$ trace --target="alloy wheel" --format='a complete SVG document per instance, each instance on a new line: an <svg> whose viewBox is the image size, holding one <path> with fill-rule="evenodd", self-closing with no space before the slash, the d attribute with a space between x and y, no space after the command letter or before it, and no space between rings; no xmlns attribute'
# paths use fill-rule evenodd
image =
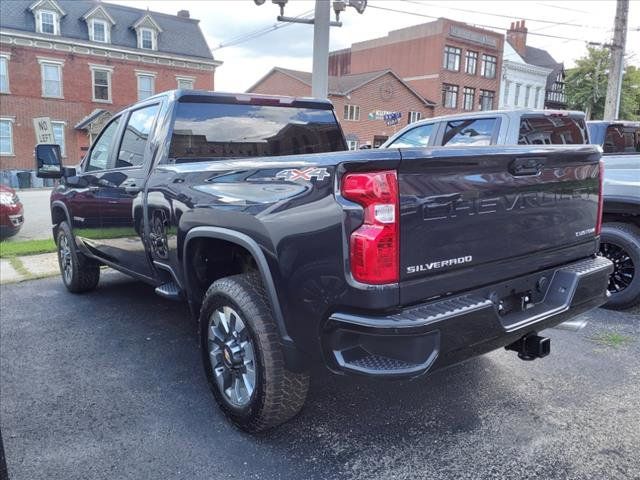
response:
<svg viewBox="0 0 640 480"><path fill-rule="evenodd" d="M67 284L71 283L73 274L73 262L71 249L69 241L66 235L61 235L58 248L59 252L59 259L60 265L64 279Z"/></svg>
<svg viewBox="0 0 640 480"><path fill-rule="evenodd" d="M236 407L244 407L250 403L256 384L256 368L253 342L250 337L249 331L239 314L232 308L228 306L221 306L214 311L209 319L208 332L208 345L209 357L216 384L219 390L229 403Z"/></svg>
<svg viewBox="0 0 640 480"><path fill-rule="evenodd" d="M612 243L602 242L600 248L600 254L613 262L614 266L614 270L609 279L608 287L609 293L618 293L622 291L630 285L635 275L635 267L633 261L628 253L620 246Z"/></svg>

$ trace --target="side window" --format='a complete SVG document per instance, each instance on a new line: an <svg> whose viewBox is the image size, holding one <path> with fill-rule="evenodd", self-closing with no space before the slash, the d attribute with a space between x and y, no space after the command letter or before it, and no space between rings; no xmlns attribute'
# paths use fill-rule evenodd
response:
<svg viewBox="0 0 640 480"><path fill-rule="evenodd" d="M427 124L412 129L407 132L394 141L389 147L401 148L424 147L428 145L434 128L434 124Z"/></svg>
<svg viewBox="0 0 640 480"><path fill-rule="evenodd" d="M451 121L447 123L443 138L442 145L475 145L479 146L486 145L491 145L491 141L496 123L496 118L488 118L486 119L475 119Z"/></svg>
<svg viewBox="0 0 640 480"><path fill-rule="evenodd" d="M117 156L116 168L139 166L144 163L144 153L150 132L159 109L157 104L135 110L130 114Z"/></svg>
<svg viewBox="0 0 640 480"><path fill-rule="evenodd" d="M120 118L116 118L104 129L99 137L92 147L85 171L103 170L108 168L109 156L118 129Z"/></svg>
<svg viewBox="0 0 640 480"><path fill-rule="evenodd" d="M603 149L604 153L635 153L640 151L640 129L626 128L620 124L619 126L613 125L607 128Z"/></svg>

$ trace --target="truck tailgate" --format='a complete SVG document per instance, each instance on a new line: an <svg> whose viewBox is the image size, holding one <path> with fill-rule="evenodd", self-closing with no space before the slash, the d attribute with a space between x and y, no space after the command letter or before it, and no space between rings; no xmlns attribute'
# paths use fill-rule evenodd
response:
<svg viewBox="0 0 640 480"><path fill-rule="evenodd" d="M598 206L600 149L595 145L574 146L506 147L478 147L401 150L402 160L398 169L400 198L400 299L402 304L409 304L446 293L460 292L494 282L516 277L545 268L563 264L595 253L597 240L595 234Z"/></svg>

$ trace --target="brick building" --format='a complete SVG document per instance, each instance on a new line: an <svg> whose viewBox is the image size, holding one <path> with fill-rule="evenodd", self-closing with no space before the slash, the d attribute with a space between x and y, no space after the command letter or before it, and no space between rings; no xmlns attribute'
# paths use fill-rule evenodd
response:
<svg viewBox="0 0 640 480"><path fill-rule="evenodd" d="M97 134L111 114L134 102L161 91L178 88L213 89L215 68L222 63L214 60L196 19L190 19L188 11L181 11L175 16L96 1L75 0L0 1L0 167L3 183L16 183L15 172L33 169L33 155L35 143L33 117L50 117L56 141L61 145L65 164L76 164L83 156L93 135Z"/></svg>
<svg viewBox="0 0 640 480"><path fill-rule="evenodd" d="M357 74L383 69L391 69L423 97L436 101L435 114L440 115L465 111L497 108L504 38L501 34L443 18L434 21L389 32L388 36L353 44L350 48L332 52L329 59L329 75Z"/></svg>
<svg viewBox="0 0 640 480"><path fill-rule="evenodd" d="M434 103L426 100L389 69L352 75L329 76L329 98L332 102L350 148L354 149L364 146L378 146L394 133L408 123L433 116ZM248 92L268 94L300 96L311 96L311 73L275 67L250 88ZM396 123L388 117L400 115L395 126L388 123Z"/></svg>

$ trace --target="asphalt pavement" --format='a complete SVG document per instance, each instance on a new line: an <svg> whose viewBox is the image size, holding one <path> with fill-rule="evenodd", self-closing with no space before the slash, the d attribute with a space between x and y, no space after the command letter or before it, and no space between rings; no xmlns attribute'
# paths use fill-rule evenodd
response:
<svg viewBox="0 0 640 480"><path fill-rule="evenodd" d="M599 309L585 315L590 324L578 333L555 329L544 332L553 339L551 356L532 362L519 361L513 352L500 350L413 382L381 382L322 374L314 377L306 406L299 417L272 432L256 436L245 435L227 423L213 402L201 367L195 331L185 306L155 297L152 288L115 273L107 273L96 291L75 297L65 291L58 277L3 286L0 297L0 425L11 480L62 479L407 479L640 479L640 310L624 313Z"/></svg>
<svg viewBox="0 0 640 480"><path fill-rule="evenodd" d="M51 216L49 202L51 189L36 189L18 190L17 193L23 205L25 221L20 231L14 236L9 238L7 241L14 241L52 238L51 223Z"/></svg>

